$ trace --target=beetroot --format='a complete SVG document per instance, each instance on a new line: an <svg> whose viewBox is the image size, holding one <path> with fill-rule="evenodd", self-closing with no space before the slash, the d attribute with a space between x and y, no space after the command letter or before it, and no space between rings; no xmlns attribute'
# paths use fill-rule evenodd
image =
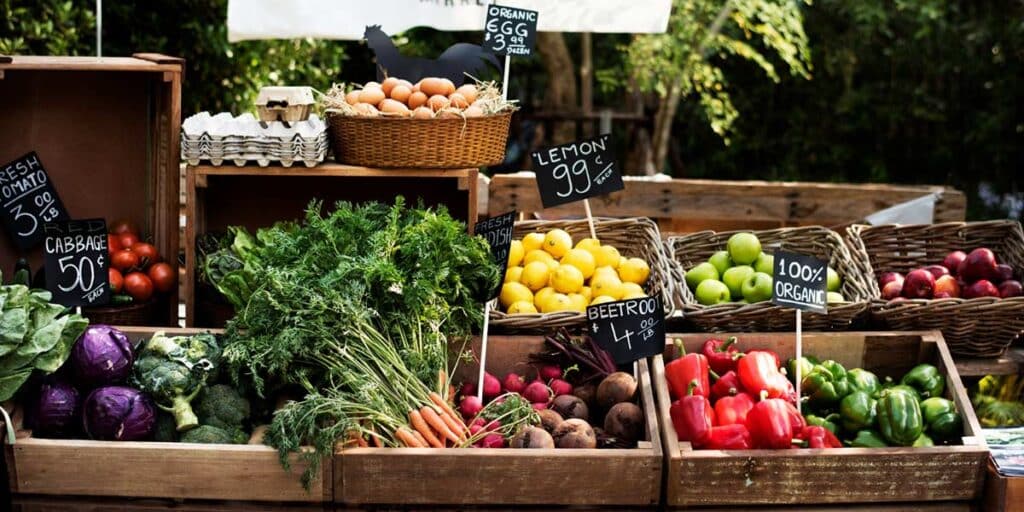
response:
<svg viewBox="0 0 1024 512"><path fill-rule="evenodd" d="M547 403L552 397L551 389L541 381L536 380L527 385L522 394L523 398L532 403Z"/></svg>
<svg viewBox="0 0 1024 512"><path fill-rule="evenodd" d="M573 386L565 380L559 379L555 379L551 381L549 385L551 389L555 396L564 395L569 395L573 394Z"/></svg>
<svg viewBox="0 0 1024 512"><path fill-rule="evenodd" d="M631 400L635 394L637 389L637 383L633 376L627 373L621 372L616 372L605 378L598 386L596 395L598 403L601 407L609 408L615 404Z"/></svg>
<svg viewBox="0 0 1024 512"><path fill-rule="evenodd" d="M558 379L562 377L562 368L557 365L545 365L540 368L539 373L539 378L545 381L550 381L554 379Z"/></svg>
<svg viewBox="0 0 1024 512"><path fill-rule="evenodd" d="M538 427L528 427L523 429L519 432L511 439L510 444L511 448L554 448L555 446L552 435L543 429Z"/></svg>
<svg viewBox="0 0 1024 512"><path fill-rule="evenodd" d="M501 384L495 376L485 371L483 382L483 395L485 399L493 399L501 394Z"/></svg>
<svg viewBox="0 0 1024 512"><path fill-rule="evenodd" d="M630 402L622 402L613 406L606 415L604 425L604 430L611 436L630 444L634 443L642 436L645 423L642 410L639 406Z"/></svg>
<svg viewBox="0 0 1024 512"><path fill-rule="evenodd" d="M488 434L480 443L480 447L485 448L505 448L506 446L504 437L498 434Z"/></svg>
<svg viewBox="0 0 1024 512"><path fill-rule="evenodd" d="M546 432L552 433L564 420L559 413L550 409L540 411L538 413L541 419L541 426Z"/></svg>
<svg viewBox="0 0 1024 512"><path fill-rule="evenodd" d="M552 403L551 409L557 412L563 419L581 419L585 421L589 421L589 409L585 402L576 396L570 395L562 395L555 398Z"/></svg>
<svg viewBox="0 0 1024 512"><path fill-rule="evenodd" d="M504 388L507 392L518 393L522 393L526 386L526 383L524 378L514 373L509 372L505 377L503 381Z"/></svg>
<svg viewBox="0 0 1024 512"><path fill-rule="evenodd" d="M569 419L561 423L556 429L552 436L558 448L574 448L589 449L596 448L597 440L596 435L593 429L587 422L580 419Z"/></svg>
<svg viewBox="0 0 1024 512"><path fill-rule="evenodd" d="M482 402L474 395L472 396L465 396L460 403L459 409L464 418L468 419L476 416L483 408Z"/></svg>

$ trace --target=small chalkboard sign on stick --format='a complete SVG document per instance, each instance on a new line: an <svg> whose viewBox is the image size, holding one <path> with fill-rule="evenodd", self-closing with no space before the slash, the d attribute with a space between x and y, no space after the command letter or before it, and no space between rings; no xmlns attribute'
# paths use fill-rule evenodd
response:
<svg viewBox="0 0 1024 512"><path fill-rule="evenodd" d="M107 304L110 300L108 242L106 224L103 219L88 219L43 224L42 230L45 235L44 244L44 260L47 289L51 291L55 303L67 306L95 306Z"/></svg>
<svg viewBox="0 0 1024 512"><path fill-rule="evenodd" d="M533 165L543 206L548 208L576 201L583 200L591 230L591 237L596 238L588 198L606 194L624 189L624 184L614 159L614 149L611 142L608 134L563 145L544 148L532 153Z"/></svg>
<svg viewBox="0 0 1024 512"><path fill-rule="evenodd" d="M492 4L487 7L487 15L484 30L484 49L498 55L527 57L531 55L536 41L538 12L530 10Z"/></svg>
<svg viewBox="0 0 1024 512"><path fill-rule="evenodd" d="M20 250L28 250L37 245L44 237L43 225L48 222L66 221L69 217L36 152L31 152L0 167L0 211L4 224L14 243Z"/></svg>
<svg viewBox="0 0 1024 512"><path fill-rule="evenodd" d="M796 361L802 359L802 311L806 310L821 313L827 313L827 262L805 255L780 250L774 253L774 278L772 304L796 309ZM797 374L795 378L798 410L802 408L800 399L801 373L802 365L796 364Z"/></svg>
<svg viewBox="0 0 1024 512"><path fill-rule="evenodd" d="M662 353L665 345L664 313L659 296L630 299L591 306L587 307L587 317L590 334L599 346L609 352L616 363L621 365Z"/></svg>
<svg viewBox="0 0 1024 512"><path fill-rule="evenodd" d="M486 220L477 223L474 227L474 234L485 238L490 246L490 252L495 263L499 266L500 278L496 287L488 297L498 297L502 287L507 269L515 219L518 212L513 211L492 217ZM482 401L484 373L486 366L490 309L490 301L484 303L484 323L481 338L480 366L478 384L478 398Z"/></svg>

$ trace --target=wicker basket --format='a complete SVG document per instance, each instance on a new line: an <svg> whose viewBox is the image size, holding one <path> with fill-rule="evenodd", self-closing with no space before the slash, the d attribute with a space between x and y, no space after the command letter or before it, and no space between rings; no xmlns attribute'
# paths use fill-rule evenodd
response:
<svg viewBox="0 0 1024 512"><path fill-rule="evenodd" d="M791 331L795 329L795 316L791 309L764 302L751 304L731 303L709 306L699 305L685 282L685 270L705 261L714 253L724 249L729 238L737 232L718 232L706 231L678 237L671 237L665 242L669 259L673 261L677 308L683 312L685 321L703 331L726 332ZM759 231L754 231L766 252L781 249L825 259L844 280L840 293L850 302L828 306L828 314L807 312L803 316L803 328L807 330L847 330L866 313L872 296L867 277L855 264L842 238L835 232L825 228L813 226Z"/></svg>
<svg viewBox="0 0 1024 512"><path fill-rule="evenodd" d="M504 159L512 112L478 118L410 119L403 118L347 116L337 114L328 116L331 146L338 163L381 168L435 168L442 169L469 168L500 164Z"/></svg>
<svg viewBox="0 0 1024 512"><path fill-rule="evenodd" d="M644 258L652 271L644 287L649 295L660 295L667 317L673 312L673 282L670 275L657 224L648 218L630 218L626 219L594 218L596 236L602 243L615 246L623 256ZM585 324L585 314L569 312L509 315L499 310L501 306L494 300L490 316L490 326L496 330L507 333L522 333L541 332L560 327L577 327ZM589 225L586 220L562 220L558 221L526 221L517 223L514 228L514 236L518 239L531 232L545 232L552 229L560 228L568 232L576 240L590 236Z"/></svg>
<svg viewBox="0 0 1024 512"><path fill-rule="evenodd" d="M848 228L848 243L855 258L871 279L872 292L871 317L883 327L899 330L940 329L952 353L959 356L980 357L998 357L1024 330L1024 297L1003 299L986 297L970 299L952 298L929 300L922 299L889 301L881 300L874 272L895 271L904 273L923 266L941 263L948 253L957 250L969 251L984 246L994 251L1001 262L1013 266L1018 272L1024 270L1024 235L1020 223L1013 221L988 221L984 222L896 226L870 226L858 225Z"/></svg>
<svg viewBox="0 0 1024 512"><path fill-rule="evenodd" d="M125 326L151 326L163 324L161 312L161 304L166 304L165 300L151 299L145 302L114 306L88 307L82 309L82 314L93 324L103 324Z"/></svg>

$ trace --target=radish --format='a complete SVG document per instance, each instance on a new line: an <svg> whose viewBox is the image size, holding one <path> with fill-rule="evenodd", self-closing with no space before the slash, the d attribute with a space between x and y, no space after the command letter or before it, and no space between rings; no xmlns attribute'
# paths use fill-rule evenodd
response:
<svg viewBox="0 0 1024 512"><path fill-rule="evenodd" d="M551 381L549 385L551 389L555 396L566 395L571 395L573 392L573 386L565 380L555 378Z"/></svg>
<svg viewBox="0 0 1024 512"><path fill-rule="evenodd" d="M470 396L464 396L460 403L459 409L464 418L468 419L477 415L483 408L482 402L474 395Z"/></svg>
<svg viewBox="0 0 1024 512"><path fill-rule="evenodd" d="M489 434L482 440L481 445L482 448L503 448L506 446L504 437L498 434Z"/></svg>
<svg viewBox="0 0 1024 512"><path fill-rule="evenodd" d="M483 418L478 416L470 423L470 427L475 426L479 426L477 427L483 428L487 421Z"/></svg>
<svg viewBox="0 0 1024 512"><path fill-rule="evenodd" d="M503 383L504 387L507 392L522 393L526 386L525 379L522 377L514 373L508 373L505 377Z"/></svg>
<svg viewBox="0 0 1024 512"><path fill-rule="evenodd" d="M533 409L538 411L545 410L549 407L547 403L533 403L531 404Z"/></svg>
<svg viewBox="0 0 1024 512"><path fill-rule="evenodd" d="M476 384L471 382L467 382L462 385L461 390L461 396L476 396Z"/></svg>
<svg viewBox="0 0 1024 512"><path fill-rule="evenodd" d="M493 399L501 394L501 384L495 376L489 373L485 372L483 383L483 396L487 399Z"/></svg>
<svg viewBox="0 0 1024 512"><path fill-rule="evenodd" d="M539 377L545 381L549 381L554 379L558 379L562 377L562 368L557 365L545 365L540 368L539 373Z"/></svg>
<svg viewBox="0 0 1024 512"><path fill-rule="evenodd" d="M475 422L471 425L470 424L469 430L471 437L476 435L483 430L483 428L482 424L479 424Z"/></svg>
<svg viewBox="0 0 1024 512"><path fill-rule="evenodd" d="M497 432L501 426L501 422L498 420L492 420L484 425L483 424L483 429L490 432Z"/></svg>
<svg viewBox="0 0 1024 512"><path fill-rule="evenodd" d="M541 381L536 380L527 385L521 396L532 403L547 403L552 397L551 389Z"/></svg>

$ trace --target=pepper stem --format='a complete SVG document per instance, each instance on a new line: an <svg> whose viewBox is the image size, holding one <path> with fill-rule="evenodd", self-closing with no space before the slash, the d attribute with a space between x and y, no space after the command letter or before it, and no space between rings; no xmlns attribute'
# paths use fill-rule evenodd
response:
<svg viewBox="0 0 1024 512"><path fill-rule="evenodd" d="M727 352L729 347L734 344L739 340L734 336L729 338L723 343L715 349L715 352Z"/></svg>
<svg viewBox="0 0 1024 512"><path fill-rule="evenodd" d="M709 376L714 379L715 383L716 382L721 378L714 370L710 369L707 371L709 372Z"/></svg>
<svg viewBox="0 0 1024 512"><path fill-rule="evenodd" d="M699 380L697 379L693 379L690 383L688 387L688 390L687 395L689 396L693 396L694 389L698 386L699 386Z"/></svg>
<svg viewBox="0 0 1024 512"><path fill-rule="evenodd" d="M761 390L759 393L759 400L762 401L767 399L768 397L768 391L766 390Z"/></svg>
<svg viewBox="0 0 1024 512"><path fill-rule="evenodd" d="M685 356L687 353L683 341L679 338L675 338L673 341L679 353L679 357Z"/></svg>

